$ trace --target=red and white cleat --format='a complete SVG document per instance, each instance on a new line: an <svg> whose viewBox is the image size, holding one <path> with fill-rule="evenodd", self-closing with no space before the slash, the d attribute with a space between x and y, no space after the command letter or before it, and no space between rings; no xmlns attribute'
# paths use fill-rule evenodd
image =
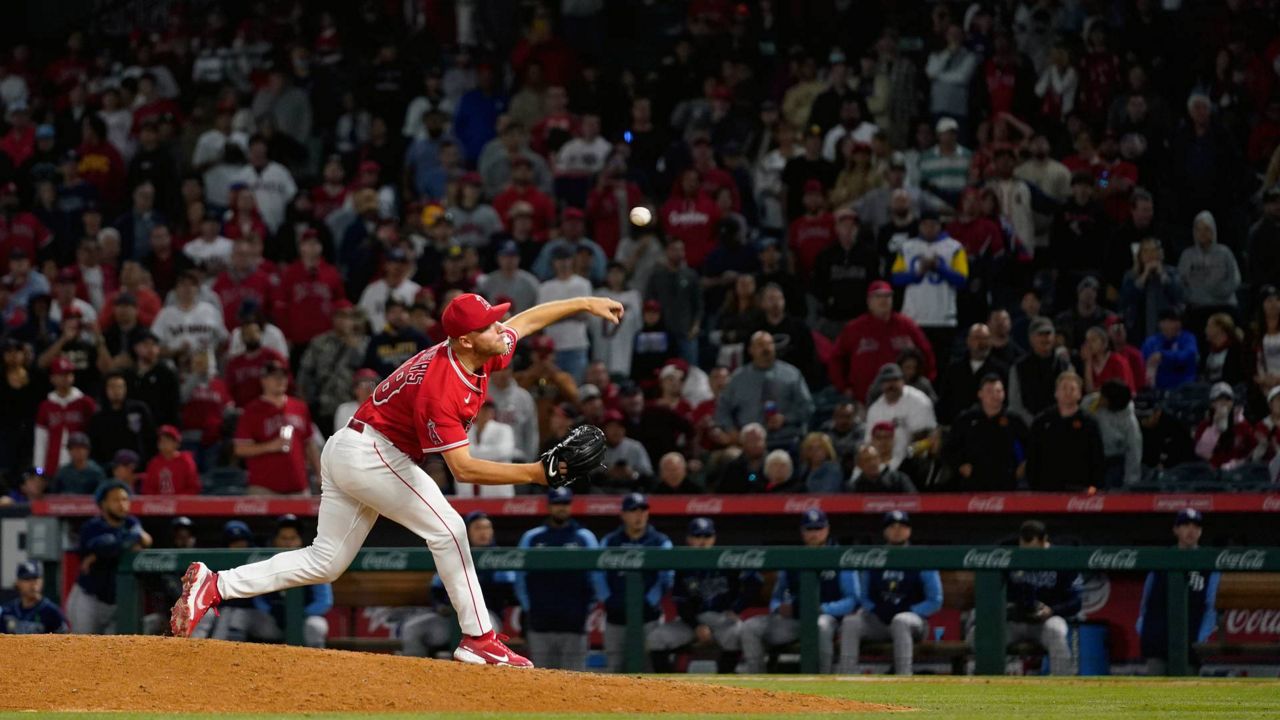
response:
<svg viewBox="0 0 1280 720"><path fill-rule="evenodd" d="M481 665L485 664L526 668L532 668L534 664L526 658L514 652L504 644L507 636L497 634L492 630L484 635L476 637L464 636L459 646L454 652L453 656L455 660L465 663Z"/></svg>
<svg viewBox="0 0 1280 720"><path fill-rule="evenodd" d="M217 574L211 571L204 563L194 562L188 568L183 578L183 590L171 612L171 632L174 637L189 637L197 625L207 612L212 609L215 615L219 614L216 608L222 599L217 588Z"/></svg>

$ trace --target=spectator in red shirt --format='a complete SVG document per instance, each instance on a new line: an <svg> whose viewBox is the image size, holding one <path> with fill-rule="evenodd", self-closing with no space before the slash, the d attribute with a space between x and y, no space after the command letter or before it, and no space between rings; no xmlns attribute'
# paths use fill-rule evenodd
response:
<svg viewBox="0 0 1280 720"><path fill-rule="evenodd" d="M1140 389L1146 386L1146 364L1140 349L1127 342L1127 328L1122 318L1118 315L1111 315L1105 320L1104 324L1111 342L1112 352L1119 356L1127 365L1136 386Z"/></svg>
<svg viewBox="0 0 1280 720"><path fill-rule="evenodd" d="M14 250L22 250L28 258L35 258L49 245L53 237L49 230L31 213L20 208L21 202L16 184L12 182L0 183L0 276L7 275L9 271L9 257Z"/></svg>
<svg viewBox="0 0 1280 720"><path fill-rule="evenodd" d="M252 236L262 239L269 237L269 231L257 207L256 198L248 185L238 182L230 186L230 203L231 207L223 224L223 236L233 240L243 239Z"/></svg>
<svg viewBox="0 0 1280 720"><path fill-rule="evenodd" d="M849 322L838 337L829 364L830 379L836 388L857 402L865 402L873 381L882 366L896 361L903 350L914 346L925 356L921 373L931 379L935 377L935 359L932 347L919 326L911 319L893 310L893 290L887 282L877 281L871 284L867 295L868 313Z"/></svg>
<svg viewBox="0 0 1280 720"><path fill-rule="evenodd" d="M164 306L160 297L148 283L148 276L137 261L127 261L122 264L120 275L120 287L106 296L100 317L109 325L114 322L114 306L117 298L122 294L127 294L133 298L138 309L138 322L148 327L154 323L156 317Z"/></svg>
<svg viewBox="0 0 1280 720"><path fill-rule="evenodd" d="M793 270L804 280L810 277L816 257L835 241L835 226L833 216L826 210L825 191L821 182L814 178L805 182L803 201L805 213L791 223L788 233L788 246L792 255Z"/></svg>
<svg viewBox="0 0 1280 720"><path fill-rule="evenodd" d="M741 211L741 200L736 182L731 174L717 166L710 137L704 133L699 133L691 140L690 149L693 168L698 171L701 189L708 197L715 198L721 189L728 188L732 196L732 207L735 212Z"/></svg>
<svg viewBox="0 0 1280 720"><path fill-rule="evenodd" d="M275 279L261 268L254 265L254 250L247 240L238 240L234 246L230 265L228 269L219 274L212 285L212 291L218 296L223 310L225 327L229 332L238 327L241 307L244 302L253 301L260 307L272 307L276 285Z"/></svg>
<svg viewBox="0 0 1280 720"><path fill-rule="evenodd" d="M235 407L227 388L226 381L211 368L207 353L197 353L192 356L190 372L184 377L181 388L181 428L198 443L197 464L201 470L211 469L218 463L223 435L223 423L225 415Z"/></svg>
<svg viewBox="0 0 1280 720"><path fill-rule="evenodd" d="M224 374L227 380L231 396L238 408L244 408L261 394L261 379L268 367L275 365L288 367L288 360L277 351L262 345L264 319L257 313L249 313L240 326L241 338L245 346L245 352L233 357L228 361Z"/></svg>
<svg viewBox="0 0 1280 720"><path fill-rule="evenodd" d="M320 465L319 452L312 440L313 426L309 410L304 402L285 393L289 382L286 365L270 364L264 367L261 381L262 395L248 404L238 422L235 434L235 456L245 460L248 473L248 495L310 495L310 489L307 472L307 466L318 472Z"/></svg>
<svg viewBox="0 0 1280 720"><path fill-rule="evenodd" d="M49 478L60 467L70 461L67 442L71 433L86 431L91 417L97 410L97 403L74 386L76 368L72 361L64 357L58 357L51 363L48 373L53 389L38 407L35 422L33 461Z"/></svg>
<svg viewBox="0 0 1280 720"><path fill-rule="evenodd" d="M1137 393L1136 385L1127 361L1112 351L1111 341L1107 331L1095 325L1087 330L1080 354L1085 364L1084 381L1086 394L1099 391L1105 382L1112 379L1120 380L1128 387L1131 393Z"/></svg>
<svg viewBox="0 0 1280 720"><path fill-rule="evenodd" d="M14 167L21 167L35 151L35 126L31 123L26 101L18 100L7 108L6 119L9 124L9 130L0 140L0 151L8 155Z"/></svg>
<svg viewBox="0 0 1280 720"><path fill-rule="evenodd" d="M547 238L549 229L555 225L556 213L554 201L534 185L534 177L531 159L522 155L511 158L511 180L507 187L494 198L493 206L505 223L509 231L511 225L510 214L516 203L521 202L529 204L533 210L533 231L535 241L544 242Z"/></svg>
<svg viewBox="0 0 1280 720"><path fill-rule="evenodd" d="M624 234L630 235L630 209L642 205L645 199L642 191L637 184L628 180L626 176L626 162L616 155L598 176L596 185L588 194L585 212L590 223L591 237L610 258L614 257Z"/></svg>
<svg viewBox="0 0 1280 720"><path fill-rule="evenodd" d="M141 484L141 493L147 495L199 495L202 487L195 463L191 453L179 450L181 435L178 429L172 425L164 425L157 429L157 442L158 454L148 462Z"/></svg>
<svg viewBox="0 0 1280 720"><path fill-rule="evenodd" d="M1245 419L1242 408L1236 407L1233 389L1223 381L1213 384L1210 393L1210 407L1205 418L1200 423L1194 433L1194 447L1196 455L1218 469L1230 469L1246 461L1256 446L1257 440L1254 429Z"/></svg>
<svg viewBox="0 0 1280 720"><path fill-rule="evenodd" d="M1080 91L1077 108L1090 122L1098 123L1104 120L1111 100L1121 87L1120 64L1119 57L1108 49L1105 22L1095 22L1088 31L1087 42L1088 49L1081 63Z"/></svg>
<svg viewBox="0 0 1280 720"><path fill-rule="evenodd" d="M323 221L333 212L343 207L346 202L350 189L345 182L345 171L341 156L334 154L327 159L323 169L322 182L311 190L314 217Z"/></svg>
<svg viewBox="0 0 1280 720"><path fill-rule="evenodd" d="M530 133L530 148L546 158L552 155L568 140L578 135L580 130L580 120L568 110L569 96L564 86L553 85L547 88L545 95L546 115L532 126Z"/></svg>
<svg viewBox="0 0 1280 720"><path fill-rule="evenodd" d="M661 208L660 217L663 226L669 236L683 241L686 251L686 261L691 268L698 269L716 244L716 225L719 219L719 212L710 196L701 190L700 175L695 168L689 167L682 172L671 195Z"/></svg>
<svg viewBox="0 0 1280 720"><path fill-rule="evenodd" d="M345 298L342 278L336 269L322 258L322 246L318 232L309 226L300 236L298 242L298 259L286 267L282 273L273 314L290 344L294 346L306 345L313 338L331 329L334 303Z"/></svg>
<svg viewBox="0 0 1280 720"><path fill-rule="evenodd" d="M96 114L86 115L82 122L82 141L77 150L80 176L96 188L107 215L111 216L122 208L125 190L127 189L125 164L119 152L108 140L105 122Z"/></svg>

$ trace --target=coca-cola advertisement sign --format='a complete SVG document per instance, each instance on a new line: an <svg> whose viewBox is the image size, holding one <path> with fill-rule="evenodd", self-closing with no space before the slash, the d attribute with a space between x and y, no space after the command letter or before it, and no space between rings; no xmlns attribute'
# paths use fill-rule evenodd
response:
<svg viewBox="0 0 1280 720"><path fill-rule="evenodd" d="M1101 495L1095 495L1090 497L1072 497L1068 499L1066 508L1068 512L1101 512L1105 506L1105 497Z"/></svg>
<svg viewBox="0 0 1280 720"><path fill-rule="evenodd" d="M1005 501L1004 496L991 496L987 497L974 497L969 500L967 507L968 512L981 513L1000 513L1004 511Z"/></svg>
<svg viewBox="0 0 1280 720"><path fill-rule="evenodd" d="M1220 619L1219 627L1233 640L1242 641L1246 640L1275 642L1280 640L1280 610L1272 609L1234 609L1227 611Z"/></svg>
<svg viewBox="0 0 1280 720"><path fill-rule="evenodd" d="M711 514L719 514L723 512L724 503L722 499L710 497L706 498L696 497L689 500L686 505L686 514L692 515Z"/></svg>

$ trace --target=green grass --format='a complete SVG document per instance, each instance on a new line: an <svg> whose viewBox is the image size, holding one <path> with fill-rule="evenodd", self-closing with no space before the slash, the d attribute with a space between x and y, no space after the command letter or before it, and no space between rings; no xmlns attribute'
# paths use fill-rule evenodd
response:
<svg viewBox="0 0 1280 720"><path fill-rule="evenodd" d="M1187 719L1280 718L1280 680L1179 679L1175 680L1108 678L1091 679L997 678L956 678L930 677L910 679L792 676L742 677L682 676L683 680L829 696L912 708L910 712L856 714L848 716L862 720L878 720L883 718L933 720L1116 720L1136 718ZM184 715L183 720L270 720L374 718L378 720L416 720L423 717L464 720L515 717L525 720L618 720L621 715L518 714L483 713L399 714L298 713L290 714ZM149 713L41 713L37 717L58 719L153 720L171 716ZM647 715L639 717L669 720L703 717L693 710L689 715ZM0 713L0 720L30 720L36 713ZM756 720L765 716L735 714L732 720Z"/></svg>

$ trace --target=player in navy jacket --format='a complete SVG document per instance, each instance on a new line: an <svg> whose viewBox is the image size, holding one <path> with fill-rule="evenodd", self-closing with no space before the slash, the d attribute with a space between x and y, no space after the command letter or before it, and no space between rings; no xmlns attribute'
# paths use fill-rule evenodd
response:
<svg viewBox="0 0 1280 720"><path fill-rule="evenodd" d="M893 640L894 675L912 676L914 643L923 640L927 633L927 619L942 606L943 596L940 574L935 570L910 570L876 569L858 573L860 594L858 601L860 609L857 613L846 615L842 623L840 672L857 674L861 640L866 639L874 641ZM911 519L906 511L891 511L883 517L883 534L887 545L901 547L909 544L911 533Z"/></svg>
<svg viewBox="0 0 1280 720"><path fill-rule="evenodd" d="M766 648L788 644L797 640L800 634L800 623L814 620L802 617L799 603L799 574L780 570L774 587L769 614L753 617L743 623L741 634L743 656L747 673L764 673ZM819 634L819 673L829 673L832 667L836 629L841 618L855 611L859 594L857 573L850 571L826 570L819 574L820 615L817 619ZM805 512L800 520L803 543L810 548L830 545L830 529L827 514L816 508Z"/></svg>
<svg viewBox="0 0 1280 720"><path fill-rule="evenodd" d="M1144 586L1137 625L1143 657L1147 660L1148 675L1165 675L1168 652L1167 581L1166 572L1148 572ZM1192 571L1187 573L1188 591L1188 638L1192 644L1206 642L1217 626L1216 597L1221 575L1217 572ZM1203 514L1192 508L1185 508L1177 514L1173 529L1180 549L1197 549L1202 532ZM1192 665L1198 665L1198 661L1191 648Z"/></svg>
<svg viewBox="0 0 1280 720"><path fill-rule="evenodd" d="M1029 640L1041 644L1049 653L1051 673L1055 675L1071 675L1075 673L1074 660L1068 642L1068 620L1080 615L1082 607L1082 579L1076 571L1031 571L1015 570L1007 573L1007 598L1008 638L1010 642ZM1024 548L1049 548L1047 531L1043 523L1032 519L1023 523L1020 530L1019 545Z"/></svg>
<svg viewBox="0 0 1280 720"><path fill-rule="evenodd" d="M39 563L32 561L26 561L18 565L15 585L19 595L0 607L0 633L23 634L66 633L68 629L67 621L59 607L43 595L42 569Z"/></svg>
<svg viewBox="0 0 1280 720"><path fill-rule="evenodd" d="M602 548L620 548L637 547L670 549L674 546L669 538L649 525L649 506L646 496L640 493L630 493L622 499L622 526L604 537L600 544ZM604 599L606 614L605 647L609 671L620 672L623 664L626 626L625 607L625 574L619 570L610 570L598 575L598 594ZM661 600L673 583L674 571L645 571L642 576L645 589L643 614L646 636L655 628L661 616Z"/></svg>
<svg viewBox="0 0 1280 720"><path fill-rule="evenodd" d="M401 628L402 650L405 655L427 657L433 649L447 647L450 643L456 623L452 604L441 574L437 572L432 582L431 593L435 603L433 609L406 619ZM508 570L476 570L476 577L495 632L500 632L503 626L501 611L511 600L516 573ZM493 525L488 515L481 511L474 511L463 517L471 547L491 547L495 545Z"/></svg>
<svg viewBox="0 0 1280 720"><path fill-rule="evenodd" d="M597 598L597 583L592 577L598 573L576 572L517 572L516 576L515 593L524 613L529 655L536 667L584 671L588 644L585 624L591 609ZM519 541L519 548L558 547L597 548L597 538L571 518L572 491L566 486L550 490L547 497L548 517L545 523L526 532Z"/></svg>
<svg viewBox="0 0 1280 720"><path fill-rule="evenodd" d="M101 514L85 522L79 533L80 572L67 600L67 613L72 632L79 634L113 634L115 625L116 573L121 554L151 546L152 538L142 527L138 519L130 514L130 490L120 481L112 481L99 486L95 493L95 499Z"/></svg>
<svg viewBox="0 0 1280 720"><path fill-rule="evenodd" d="M304 614L303 637L305 647L325 648L329 627L326 615L332 609L334 602L332 584L322 583L304 586ZM279 592L253 598L254 606L269 617L272 624L267 630L270 634L269 639L282 639L286 623L284 593ZM277 518L273 546L285 550L303 547L300 519L290 512Z"/></svg>
<svg viewBox="0 0 1280 720"><path fill-rule="evenodd" d="M647 642L655 672L666 672L672 669L670 652L693 642L704 645L714 642L721 650L718 660L719 672L732 674L737 664L737 653L741 648L741 621L738 615L746 605L748 597L755 596L761 583L759 575L752 571L707 570L680 570L675 573L672 597L679 618L658 625L648 636ZM716 528L711 518L699 517L690 521L685 544L691 547L712 548L716 541Z"/></svg>

